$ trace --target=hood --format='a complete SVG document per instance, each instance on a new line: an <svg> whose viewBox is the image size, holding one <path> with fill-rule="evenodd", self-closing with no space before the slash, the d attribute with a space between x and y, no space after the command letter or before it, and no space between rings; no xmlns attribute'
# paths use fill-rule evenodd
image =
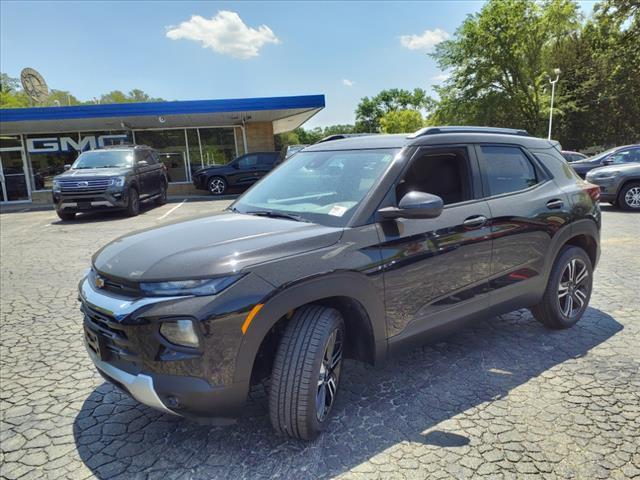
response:
<svg viewBox="0 0 640 480"><path fill-rule="evenodd" d="M102 248L93 256L93 265L98 272L130 281L153 281L197 279L239 272L253 265L329 246L338 241L343 229L295 221L224 212L216 215L194 219L145 230L119 238Z"/></svg>
<svg viewBox="0 0 640 480"><path fill-rule="evenodd" d="M122 167L124 168L106 168L84 169L72 169L54 177L56 179L69 180L85 178L120 176L129 173L130 168Z"/></svg>
<svg viewBox="0 0 640 480"><path fill-rule="evenodd" d="M628 173L635 173L640 174L640 163L627 163L621 164L611 165L593 169L589 171L589 176L593 176L601 174L605 174L613 172Z"/></svg>

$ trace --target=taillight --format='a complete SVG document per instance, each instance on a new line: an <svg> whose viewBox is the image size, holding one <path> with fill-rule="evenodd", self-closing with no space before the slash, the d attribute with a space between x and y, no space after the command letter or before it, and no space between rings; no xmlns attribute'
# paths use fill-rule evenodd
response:
<svg viewBox="0 0 640 480"><path fill-rule="evenodd" d="M596 185L592 184L588 182L584 182L582 188L589 196L594 202L599 200L600 196L600 187Z"/></svg>

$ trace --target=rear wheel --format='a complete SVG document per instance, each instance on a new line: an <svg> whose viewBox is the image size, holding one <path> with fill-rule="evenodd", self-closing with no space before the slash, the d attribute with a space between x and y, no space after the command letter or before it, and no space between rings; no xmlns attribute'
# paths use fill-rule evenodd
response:
<svg viewBox="0 0 640 480"><path fill-rule="evenodd" d="M211 194L216 195L220 195L224 194L227 188L227 184L224 178L215 176L208 180L208 189Z"/></svg>
<svg viewBox="0 0 640 480"><path fill-rule="evenodd" d="M591 261L585 251L578 247L572 246L565 246L560 252L552 269L542 301L531 309L536 319L550 328L559 329L569 328L579 321L587 307L590 299L593 281L593 269Z"/></svg>
<svg viewBox="0 0 640 480"><path fill-rule="evenodd" d="M274 363L270 381L269 404L270 417L274 429L289 436L306 440L313 439L325 427L334 404L339 384L345 335L343 319L337 310L315 305L299 308L290 321L280 342Z"/></svg>
<svg viewBox="0 0 640 480"><path fill-rule="evenodd" d="M128 216L138 216L139 212L140 205L139 196L137 189L133 187L129 189L128 196L128 201L127 205L126 212Z"/></svg>
<svg viewBox="0 0 640 480"><path fill-rule="evenodd" d="M67 212L59 210L55 210L59 218L64 221L70 221L74 220L76 216L76 212Z"/></svg>
<svg viewBox="0 0 640 480"><path fill-rule="evenodd" d="M618 197L618 204L622 209L630 211L640 211L640 182L633 182L626 185L622 188Z"/></svg>

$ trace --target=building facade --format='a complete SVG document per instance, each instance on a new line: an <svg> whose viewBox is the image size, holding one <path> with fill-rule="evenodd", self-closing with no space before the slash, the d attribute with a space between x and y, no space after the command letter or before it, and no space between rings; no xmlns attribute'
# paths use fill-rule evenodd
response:
<svg viewBox="0 0 640 480"><path fill-rule="evenodd" d="M323 108L325 104L323 95L242 99L163 102L8 109L0 109L0 202L47 203L51 202L51 186L53 177L64 171L64 166L72 164L82 151L117 144L145 144L157 150L167 169L170 182L170 193L188 193L192 191L191 176L194 171L207 165L224 164L245 153L274 150L274 135L296 129Z"/></svg>

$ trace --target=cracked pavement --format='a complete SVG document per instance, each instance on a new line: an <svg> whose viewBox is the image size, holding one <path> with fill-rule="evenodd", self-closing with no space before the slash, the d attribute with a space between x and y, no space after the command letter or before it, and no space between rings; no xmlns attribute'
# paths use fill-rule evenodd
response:
<svg viewBox="0 0 640 480"><path fill-rule="evenodd" d="M1 249L0 390L0 477L8 479L51 478L193 479L206 478L354 478L538 478L615 479L640 477L640 257L637 253L640 234L640 216L603 206L602 256L596 275L590 309L576 327L563 331L546 330L524 310L474 324L439 342L408 352L379 370L347 361L332 421L323 436L307 444L275 435L270 426L264 389L255 387L243 415L234 426L212 426L165 415L141 405L107 383L96 373L82 345L82 320L76 299L76 286L92 255L101 245L127 232L221 209L228 201L189 202L165 216L176 204L144 210L138 218L127 218L117 213L84 217L74 223L60 223L52 210L0 214Z"/></svg>

